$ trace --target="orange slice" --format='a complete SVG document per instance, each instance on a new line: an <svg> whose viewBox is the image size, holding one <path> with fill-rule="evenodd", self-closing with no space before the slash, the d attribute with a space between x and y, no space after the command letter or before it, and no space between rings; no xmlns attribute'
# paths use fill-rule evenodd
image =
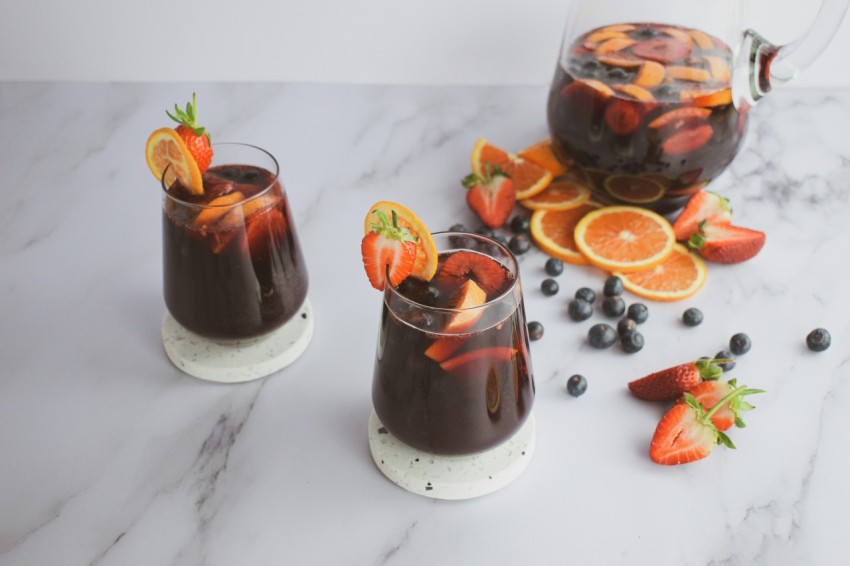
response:
<svg viewBox="0 0 850 566"><path fill-rule="evenodd" d="M731 77L729 67L725 60L721 57L715 56L709 56L707 55L703 57L709 65L710 72L713 80L719 83L725 84L729 84Z"/></svg>
<svg viewBox="0 0 850 566"><path fill-rule="evenodd" d="M713 91L691 90L682 90L680 93L680 100L686 101L690 101L697 106L706 107L714 107L732 103L732 96L730 87L725 89Z"/></svg>
<svg viewBox="0 0 850 566"><path fill-rule="evenodd" d="M193 194L201 196L204 192L202 175L198 166L186 145L174 129L170 128L160 128L152 133L149 137L146 144L146 161L151 171L156 178L162 180L165 171L165 184L168 188L177 180Z"/></svg>
<svg viewBox="0 0 850 566"><path fill-rule="evenodd" d="M641 67L636 76L635 83L638 86L646 88L652 88L660 85L663 81L666 75L665 67L660 63L647 60L642 63Z"/></svg>
<svg viewBox="0 0 850 566"><path fill-rule="evenodd" d="M491 144L483 139L479 139L472 152L471 163L473 172L483 177L485 172L485 165L489 163L498 166L509 175L514 184L517 200L522 200L542 192L550 183L553 176L551 172L535 164L520 157L507 152Z"/></svg>
<svg viewBox="0 0 850 566"><path fill-rule="evenodd" d="M574 208L560 211L548 210L537 210L532 214L530 225L532 237L539 248L549 255L566 262L574 264L583 265L588 263L576 246L574 236L575 227L582 218L591 211L599 209L601 205L591 202L586 202Z"/></svg>
<svg viewBox="0 0 850 566"><path fill-rule="evenodd" d="M553 182L542 192L532 197L519 201L521 205L532 210L564 210L577 207L587 201L590 196L590 191L588 187L584 185L568 179L562 179Z"/></svg>
<svg viewBox="0 0 850 566"><path fill-rule="evenodd" d="M631 24L614 24L612 25L606 26L602 29L605 31L616 31L625 32L634 30L635 26Z"/></svg>
<svg viewBox="0 0 850 566"><path fill-rule="evenodd" d="M699 30L692 29L688 31L688 33L699 48L704 50L708 50L713 48L713 42L709 35Z"/></svg>
<svg viewBox="0 0 850 566"><path fill-rule="evenodd" d="M665 191L664 186L652 179L635 175L618 174L620 175L611 175L605 178L604 185L607 192L616 198L625 202L636 204L641 204L654 202L663 197Z"/></svg>
<svg viewBox="0 0 850 566"><path fill-rule="evenodd" d="M194 224L199 227L211 225L225 215L232 211L237 211L242 212L242 208L232 206L235 204L241 202L244 198L243 192L235 191L214 199L205 207L203 208L195 219Z"/></svg>
<svg viewBox="0 0 850 566"><path fill-rule="evenodd" d="M686 31L679 29L667 27L661 30L668 35L677 39L689 45L693 44L693 39Z"/></svg>
<svg viewBox="0 0 850 566"><path fill-rule="evenodd" d="M580 82L594 89L600 93L604 97L602 98L607 98L615 94L614 90L606 84L598 80L592 79L579 79L575 82Z"/></svg>
<svg viewBox="0 0 850 566"><path fill-rule="evenodd" d="M642 87L635 84L626 84L622 85L615 85L614 88L616 91L624 93L634 98L639 101L646 102L650 102L655 100L654 96L649 91Z"/></svg>
<svg viewBox="0 0 850 566"><path fill-rule="evenodd" d="M584 44L587 47L592 49L602 42L614 38L627 38L627 35L621 30L603 29L592 33L586 37Z"/></svg>
<svg viewBox="0 0 850 566"><path fill-rule="evenodd" d="M673 253L663 262L648 270L630 273L612 273L621 279L625 288L636 295L648 299L660 301L675 301L689 297L696 293L705 283L707 275L706 265L698 255L689 251L685 246L677 243L673 248Z"/></svg>
<svg viewBox="0 0 850 566"><path fill-rule="evenodd" d="M603 42L595 48L594 53L598 55L602 55L616 52L622 50L635 44L636 41L627 37L614 37Z"/></svg>
<svg viewBox="0 0 850 566"><path fill-rule="evenodd" d="M666 68L667 77L695 82L707 82L712 79L712 74L706 70L693 67L683 66L670 66Z"/></svg>
<svg viewBox="0 0 850 566"><path fill-rule="evenodd" d="M389 201L380 201L371 206L364 221L364 233L370 232L373 224L380 224L376 211L382 211L388 219L392 217L392 211L396 212L398 219L398 225L403 228L407 228L417 240L417 254L411 276L430 282L436 272L438 263L438 255L436 247L430 232L422 221L412 212L402 205Z"/></svg>
<svg viewBox="0 0 850 566"><path fill-rule="evenodd" d="M566 171L565 167L556 156L552 147L552 143L550 139L546 139L520 151L518 156L550 172L555 177L562 175Z"/></svg>
<svg viewBox="0 0 850 566"><path fill-rule="evenodd" d="M649 269L663 262L672 252L675 241L675 235L669 222L657 213L642 208L630 206L610 206L593 211L584 216L576 225L575 236L576 246L591 264L606 270L627 273Z"/></svg>
<svg viewBox="0 0 850 566"><path fill-rule="evenodd" d="M644 61L641 59L634 57L628 57L614 54L616 55L602 55L596 58L601 62L610 66L629 68L637 67L642 65Z"/></svg>
<svg viewBox="0 0 850 566"><path fill-rule="evenodd" d="M443 332L450 334L462 333L468 331L480 319L483 314L483 309L474 308L486 304L487 293L470 278L459 289L456 296L452 298L451 308L460 310L453 315L445 327Z"/></svg>

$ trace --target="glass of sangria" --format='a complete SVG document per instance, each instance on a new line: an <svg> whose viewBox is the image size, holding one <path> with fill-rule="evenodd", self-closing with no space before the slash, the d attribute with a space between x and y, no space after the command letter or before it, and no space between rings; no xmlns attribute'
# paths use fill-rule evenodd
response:
<svg viewBox="0 0 850 566"><path fill-rule="evenodd" d="M219 143L214 145L214 159L203 175L203 195L184 187L167 166L162 176L163 202L162 209L164 297L168 311L163 324L163 336L167 354L179 368L197 377L226 382L243 381L267 375L291 363L304 351L312 335L312 314L307 296L308 275L286 194L279 178L279 165L274 156L259 147L238 143Z"/></svg>
<svg viewBox="0 0 850 566"><path fill-rule="evenodd" d="M527 330L517 262L509 250L486 237L462 233L434 233L433 239L440 256L436 273L429 283L410 276L397 286L385 286L372 386L373 414L370 423L370 442L376 463L391 480L416 493L439 498L461 498L477 496L497 489L516 477L529 461L533 444L533 422L530 418L535 393Z"/></svg>
<svg viewBox="0 0 850 566"><path fill-rule="evenodd" d="M800 40L778 47L742 25L742 3L738 0L719 0L710 4L688 0L606 1L574 0L571 4L555 76L552 83L547 106L548 123L556 156L586 180L598 202L609 204L634 204L665 213L680 209L694 193L717 177L733 161L747 130L749 109L777 83L792 79L822 51L836 31L850 0L825 0L811 29Z"/></svg>

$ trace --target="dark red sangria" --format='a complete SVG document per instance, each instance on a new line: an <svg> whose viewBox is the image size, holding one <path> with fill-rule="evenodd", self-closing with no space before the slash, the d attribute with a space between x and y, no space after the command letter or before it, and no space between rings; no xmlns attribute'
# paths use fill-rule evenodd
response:
<svg viewBox="0 0 850 566"><path fill-rule="evenodd" d="M434 454L453 455L472 454L497 446L511 437L529 417L534 399L534 385L525 317L516 261L507 249L489 239L470 234L438 233L433 236L439 256L436 274L429 282L410 276L396 287L386 285L371 395L375 411L387 431L409 446Z"/></svg>
<svg viewBox="0 0 850 566"><path fill-rule="evenodd" d="M211 339L223 341L243 340L262 336L280 327L298 312L307 295L308 277L285 193L279 179L276 159L262 149L242 144L216 144L213 164L203 175L203 195L186 187L177 180L170 186L164 186L163 219L164 291L167 308L176 321L188 330Z"/></svg>
<svg viewBox="0 0 850 566"><path fill-rule="evenodd" d="M664 213L680 209L691 195L717 176L734 159L746 130L747 111L733 104L731 87L732 51L723 41L696 29L652 23L628 23L601 27L582 34L569 47L565 46L549 95L548 121L554 149L560 160L574 165L594 192L594 199L607 204L636 204Z"/></svg>

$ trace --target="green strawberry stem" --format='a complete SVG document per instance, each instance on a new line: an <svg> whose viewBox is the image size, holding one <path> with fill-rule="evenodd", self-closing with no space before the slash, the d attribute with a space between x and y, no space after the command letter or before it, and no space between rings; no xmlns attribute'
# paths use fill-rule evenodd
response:
<svg viewBox="0 0 850 566"><path fill-rule="evenodd" d="M195 135L201 136L205 136L211 145L211 135L206 131L205 127L201 126L197 123L197 98L196 93L193 93L192 102L187 103L185 110L181 110L176 103L174 107L175 115L166 110L166 114L173 120L179 124L183 125L192 130Z"/></svg>
<svg viewBox="0 0 850 566"><path fill-rule="evenodd" d="M479 183L488 184L494 177L501 176L507 178L511 178L508 174L496 164L486 163L485 166L485 170L483 175L479 175L473 172L462 179L462 184L465 188L470 189Z"/></svg>
<svg viewBox="0 0 850 566"><path fill-rule="evenodd" d="M727 360L719 359L701 359L694 362L695 367L698 370L703 381L713 381L718 379L723 375L723 370L717 364L717 362L722 363Z"/></svg>
<svg viewBox="0 0 850 566"><path fill-rule="evenodd" d="M375 210L374 212L378 217L380 224L371 224L372 230L387 238L397 240L404 242L416 242L417 238L411 234L408 229L399 227L398 222L398 216L396 211L392 209L392 223L391 225L384 212L380 210Z"/></svg>

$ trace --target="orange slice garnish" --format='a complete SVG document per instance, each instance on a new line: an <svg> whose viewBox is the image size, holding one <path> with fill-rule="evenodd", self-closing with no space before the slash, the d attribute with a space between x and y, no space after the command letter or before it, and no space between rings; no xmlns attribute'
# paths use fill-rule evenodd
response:
<svg viewBox="0 0 850 566"><path fill-rule="evenodd" d="M584 216L577 224L574 234L577 248L591 264L606 270L628 273L652 268L665 260L672 252L675 241L675 235L669 222L658 214L647 209L630 206L610 206L593 211Z"/></svg>
<svg viewBox="0 0 850 566"><path fill-rule="evenodd" d="M387 218L392 218L393 210L397 214L398 226L402 228L407 228L416 239L417 251L411 276L427 281L431 280L436 272L438 263L438 255L436 247L430 232L422 221L412 212L402 205L389 201L380 201L370 207L364 221L364 234L370 232L373 224L380 224L377 211L383 212Z"/></svg>
<svg viewBox="0 0 850 566"><path fill-rule="evenodd" d="M657 62L647 60L641 64L641 67L636 76L635 83L638 86L646 88L652 88L661 84L666 76L665 66Z"/></svg>
<svg viewBox="0 0 850 566"><path fill-rule="evenodd" d="M622 279L625 288L636 295L648 299L660 301L676 301L692 296L704 285L707 277L706 265L698 255L689 251L685 246L677 243L673 248L673 252L666 260L652 268L643 271L630 273L612 273Z"/></svg>
<svg viewBox="0 0 850 566"><path fill-rule="evenodd" d="M204 192L202 175L198 166L186 145L174 129L170 128L161 128L153 132L149 137L146 144L146 161L151 171L156 178L162 180L165 172L165 184L168 188L177 180L193 194L201 196Z"/></svg>
<svg viewBox="0 0 850 566"><path fill-rule="evenodd" d="M618 174L606 177L604 181L604 187L607 192L616 198L622 201L635 204L642 204L654 202L662 198L665 192L664 186L654 180L648 178L635 175Z"/></svg>
<svg viewBox="0 0 850 566"><path fill-rule="evenodd" d="M507 152L491 144L483 139L479 139L473 149L471 156L471 163L473 172L480 176L485 176L486 164L495 165L502 169L511 179L515 187L517 200L526 199L543 191L550 183L553 177L552 173L541 167L516 155Z"/></svg>
<svg viewBox="0 0 850 566"><path fill-rule="evenodd" d="M576 246L574 236L575 227L582 218L591 211L599 209L601 205L591 202L587 202L574 208L560 211L548 210L538 210L533 213L530 222L530 230L536 245L548 255L569 263L583 265L588 263Z"/></svg>
<svg viewBox="0 0 850 566"><path fill-rule="evenodd" d="M586 185L567 179L561 179L552 182L544 191L532 197L520 201L521 205L532 210L565 210L577 207L590 199L590 190Z"/></svg>
<svg viewBox="0 0 850 566"><path fill-rule="evenodd" d="M528 161L550 172L555 177L562 175L567 169L556 156L552 147L552 143L550 139L545 139L522 150L518 154L519 157Z"/></svg>

